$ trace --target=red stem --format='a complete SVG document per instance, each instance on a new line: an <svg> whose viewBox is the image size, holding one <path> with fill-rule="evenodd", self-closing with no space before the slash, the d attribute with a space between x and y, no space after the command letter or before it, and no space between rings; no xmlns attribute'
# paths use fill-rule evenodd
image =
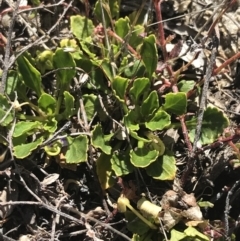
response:
<svg viewBox="0 0 240 241"><path fill-rule="evenodd" d="M227 60L220 66L213 71L213 75L217 75L222 69L229 65L233 62L240 58L240 52L237 53L233 56Z"/></svg>
<svg viewBox="0 0 240 241"><path fill-rule="evenodd" d="M161 4L162 0L154 0L154 5L156 13L156 15L158 23L158 30L159 34L158 34L159 39L159 43L161 47L163 53L164 61L165 62L167 61L168 57L166 49L166 43L165 38L163 25L162 21L161 8Z"/></svg>

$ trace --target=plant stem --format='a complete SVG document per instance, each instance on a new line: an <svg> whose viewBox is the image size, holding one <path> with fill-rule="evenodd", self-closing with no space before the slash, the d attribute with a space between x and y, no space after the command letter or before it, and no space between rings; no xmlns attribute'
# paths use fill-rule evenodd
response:
<svg viewBox="0 0 240 241"><path fill-rule="evenodd" d="M37 121L41 122L46 121L47 118L44 116L30 116L23 114L16 114L18 119L20 120L24 120Z"/></svg>
<svg viewBox="0 0 240 241"><path fill-rule="evenodd" d="M165 62L167 61L168 57L166 49L166 44L164 32L162 20L161 8L161 4L162 0L154 0L154 5L156 13L157 20L158 24L158 29L159 35L158 33L159 39L159 43L161 47L163 53L164 61Z"/></svg>
<svg viewBox="0 0 240 241"><path fill-rule="evenodd" d="M220 66L213 71L213 74L216 75L224 68L229 65L233 62L240 58L240 52L237 53L233 56L227 60Z"/></svg>

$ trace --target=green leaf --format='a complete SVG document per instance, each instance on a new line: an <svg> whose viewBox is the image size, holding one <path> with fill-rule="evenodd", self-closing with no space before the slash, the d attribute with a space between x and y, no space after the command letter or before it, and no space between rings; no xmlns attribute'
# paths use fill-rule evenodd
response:
<svg viewBox="0 0 240 241"><path fill-rule="evenodd" d="M189 91L193 89L196 83L195 81L191 80L180 80L182 81L178 82L177 87L178 85L178 90L181 92L187 93Z"/></svg>
<svg viewBox="0 0 240 241"><path fill-rule="evenodd" d="M170 241L181 241L188 236L185 235L187 234L185 234L174 229L173 229L169 232L171 233L171 237Z"/></svg>
<svg viewBox="0 0 240 241"><path fill-rule="evenodd" d="M62 147L61 143L59 143L58 141L50 145L44 146L44 149L47 154L47 155L52 156L56 156L60 154Z"/></svg>
<svg viewBox="0 0 240 241"><path fill-rule="evenodd" d="M143 168L148 166L157 159L159 152L155 150L149 150L145 145L143 148L139 148L130 151L130 160L132 164L136 167L140 167Z"/></svg>
<svg viewBox="0 0 240 241"><path fill-rule="evenodd" d="M143 234L147 233L149 230L150 229L148 225L147 225L132 212L130 211L126 211L125 213L125 217L127 221L127 229L133 233L137 233L137 234L141 235L142 238ZM139 240L142 241L141 237ZM145 241L149 241L149 238L148 240Z"/></svg>
<svg viewBox="0 0 240 241"><path fill-rule="evenodd" d="M129 18L127 17L126 16L123 20L123 18L119 18L115 23L115 31L117 35L123 39L124 39L129 32L130 28L129 22L130 22Z"/></svg>
<svg viewBox="0 0 240 241"><path fill-rule="evenodd" d="M148 97L143 101L141 108L141 112L143 117L147 117L151 115L155 110L159 108L159 101L157 91L152 91Z"/></svg>
<svg viewBox="0 0 240 241"><path fill-rule="evenodd" d="M149 143L152 141L145 138L141 137L136 133L138 132L130 131L130 135L137 140L142 142L145 143Z"/></svg>
<svg viewBox="0 0 240 241"><path fill-rule="evenodd" d="M119 69L119 73L121 73L123 72L126 77L131 79L132 78L140 77L144 76L145 71L145 67L141 60L136 60L131 56L127 56L123 58Z"/></svg>
<svg viewBox="0 0 240 241"><path fill-rule="evenodd" d="M132 172L133 172L134 168L132 165L130 161L130 156L128 154L122 153L114 153L112 156L111 160L112 168L117 176L121 176L126 175Z"/></svg>
<svg viewBox="0 0 240 241"><path fill-rule="evenodd" d="M139 130L139 126L140 114L138 111L134 110L130 110L127 115L124 116L124 122L127 128L129 128L129 130L134 131Z"/></svg>
<svg viewBox="0 0 240 241"><path fill-rule="evenodd" d="M90 37L86 37L84 40L80 41L80 44L81 48L84 52L86 54L91 58L93 58L91 59L95 58L96 54L92 52L93 46L95 44L92 40L92 37L88 36Z"/></svg>
<svg viewBox="0 0 240 241"><path fill-rule="evenodd" d="M17 83L16 89L18 96L18 98L25 100L28 100L26 99L27 95L28 89L24 82L23 83L22 77L19 73L19 79Z"/></svg>
<svg viewBox="0 0 240 241"><path fill-rule="evenodd" d="M96 169L99 181L103 190L105 190L114 185L114 181L113 175L114 173L112 169L111 161L111 155L106 155L105 153L101 153L100 157L97 159L96 164L97 168Z"/></svg>
<svg viewBox="0 0 240 241"><path fill-rule="evenodd" d="M144 41L144 37L143 39L142 37L144 33L145 29L143 25L138 25L134 26L134 27L131 33L131 35L129 41L129 45L135 48L135 49Z"/></svg>
<svg viewBox="0 0 240 241"><path fill-rule="evenodd" d="M53 57L53 52L50 50L46 50L42 52L37 55L36 60L36 65L38 69L39 69L42 74L45 73L46 70L49 70L53 69L53 65L52 61Z"/></svg>
<svg viewBox="0 0 240 241"><path fill-rule="evenodd" d="M94 10L94 15L96 15L97 19L101 22L103 21L103 17L106 23L106 26L109 27L111 22L114 18L118 19L119 11L119 7L118 0L106 0L102 1L102 7L101 5L99 1L96 2ZM102 15L102 9L103 7L104 16L103 16Z"/></svg>
<svg viewBox="0 0 240 241"><path fill-rule="evenodd" d="M141 56L145 66L149 75L150 78L155 71L157 66L157 64L158 58L156 44L156 40L154 35L153 34L146 37L144 39L143 44L141 50Z"/></svg>
<svg viewBox="0 0 240 241"><path fill-rule="evenodd" d="M188 227L188 228L184 230L184 234L186 234L188 238L189 237L194 238L199 238L196 240L203 241L209 241L209 238L195 229L196 228L190 227Z"/></svg>
<svg viewBox="0 0 240 241"><path fill-rule="evenodd" d="M15 126L14 132L13 133L13 137L18 137L24 134L29 132L30 130L31 132L35 129L39 128L41 125L42 124L38 121L33 122L25 121L22 121L18 122Z"/></svg>
<svg viewBox="0 0 240 241"><path fill-rule="evenodd" d="M159 152L159 156L163 155L165 151L165 146L161 139L157 136L152 133L153 132L147 131L149 132L145 132L145 134L151 141L150 147L153 149L158 151Z"/></svg>
<svg viewBox="0 0 240 241"><path fill-rule="evenodd" d="M88 139L87 137L83 135L78 135L80 136L73 138L71 137L67 137L68 142L69 144L68 149L65 156L66 158L66 163L71 164L77 164L82 162L86 162L87 160L88 143Z"/></svg>
<svg viewBox="0 0 240 241"><path fill-rule="evenodd" d="M201 208L213 208L214 206L214 204L208 201L198 201L198 206Z"/></svg>
<svg viewBox="0 0 240 241"><path fill-rule="evenodd" d="M23 144L23 143L27 143L27 138L30 136L26 133L24 134L20 135L22 136L14 137L12 138L13 146L17 146Z"/></svg>
<svg viewBox="0 0 240 241"><path fill-rule="evenodd" d="M42 110L48 115L52 115L54 112L56 108L56 100L50 95L45 93L43 94L42 94L38 100L38 105L41 109Z"/></svg>
<svg viewBox="0 0 240 241"><path fill-rule="evenodd" d="M32 151L36 149L42 142L44 140L41 138L39 138L35 141L27 144L23 144L16 146L15 145L13 149L14 155L15 157L19 159L23 159L30 155Z"/></svg>
<svg viewBox="0 0 240 241"><path fill-rule="evenodd" d="M0 94L0 125L2 126L6 126L12 122L14 117L13 113L11 110L9 113L9 108L10 110L11 106L8 102L8 101L4 95ZM2 122L3 117L4 119Z"/></svg>
<svg viewBox="0 0 240 241"><path fill-rule="evenodd" d="M27 58L22 55L20 55L17 60L18 66L18 70L22 76L24 82L26 86L35 91L38 96L41 96L42 92L43 94L44 92L41 85L42 84L41 75L37 69L31 64Z"/></svg>
<svg viewBox="0 0 240 241"><path fill-rule="evenodd" d="M176 173L177 168L176 167L176 162L174 156L169 152L162 156L158 157L158 159L153 163L146 168L146 170L147 174L151 176L155 179L162 180L174 180Z"/></svg>
<svg viewBox="0 0 240 241"><path fill-rule="evenodd" d="M94 26L92 22L89 18L88 18L84 16L76 15L70 17L70 24L71 32L75 35L77 39L81 41L90 36L94 33Z"/></svg>
<svg viewBox="0 0 240 241"><path fill-rule="evenodd" d="M111 82L113 82L114 76L112 72L112 67L110 63L109 64L109 60L105 59L103 59L103 60L99 62L99 66L102 70L106 78Z"/></svg>
<svg viewBox="0 0 240 241"><path fill-rule="evenodd" d="M66 52L66 50L69 51L75 60L79 60L79 59L83 58L84 55L82 50L80 49L79 44L78 45L76 39L62 39L60 42L60 47L63 48Z"/></svg>
<svg viewBox="0 0 240 241"><path fill-rule="evenodd" d="M170 115L166 113L166 112L162 110L158 110L155 114L152 119L151 119L147 122L145 124L147 128L153 131L158 130L162 130L171 124L170 119Z"/></svg>
<svg viewBox="0 0 240 241"><path fill-rule="evenodd" d="M229 121L222 111L215 107L208 107L204 112L200 139L199 141L202 145L209 144L213 142L217 139L219 135L221 135L224 129L229 126ZM190 121L186 121L186 125L189 130L189 136L192 143L194 140L196 126L197 122L197 118L193 117Z"/></svg>
<svg viewBox="0 0 240 241"><path fill-rule="evenodd" d="M83 98L84 106L88 122L89 121L91 121L97 111L98 113L99 111L98 105L99 107L97 96L93 94L87 95L89 94L85 94L84 96L83 94Z"/></svg>
<svg viewBox="0 0 240 241"><path fill-rule="evenodd" d="M116 97L120 100L118 101L125 102L125 98L126 90L128 85L128 81L129 82L127 78L123 78L119 76L116 76L113 81L112 83L112 87L113 89L116 94Z"/></svg>
<svg viewBox="0 0 240 241"><path fill-rule="evenodd" d="M101 125L99 124L95 126L92 132L92 145L96 148L100 148L104 153L108 155L111 154L111 146L107 145L105 139L104 140L104 135L102 131Z"/></svg>
<svg viewBox="0 0 240 241"><path fill-rule="evenodd" d="M44 123L43 124L43 129L48 132L51 133L55 132L57 129L58 122L53 118L50 120L49 119Z"/></svg>
<svg viewBox="0 0 240 241"><path fill-rule="evenodd" d="M139 78L135 79L132 87L129 92L129 93L133 100L135 104L138 104L139 99L144 96L148 97L146 96L148 95L150 88L150 80L147 78Z"/></svg>
<svg viewBox="0 0 240 241"><path fill-rule="evenodd" d="M96 88L97 90L101 90L101 92L106 93L108 93L108 87L106 79L104 77L104 73L101 67L101 61L90 60L88 57L87 59L83 59L77 60L76 61L77 66L81 68L86 73L89 75L89 80L91 80L87 82L84 87L91 89ZM90 83L91 81L91 85ZM93 86L94 84L94 88Z"/></svg>
<svg viewBox="0 0 240 241"><path fill-rule="evenodd" d="M65 53L63 49L58 48L55 53L53 57L53 62L54 68L58 69L56 73L57 82L57 86L60 91L60 93L62 93L70 88L70 84L72 79L75 75L76 74L76 70L75 69L76 65L70 53L66 52ZM68 68L69 66L69 69L65 69Z"/></svg>
<svg viewBox="0 0 240 241"><path fill-rule="evenodd" d="M166 111L170 112L177 115L181 115L185 113L186 113L187 101L186 93L180 92L176 93L170 93L166 95L165 103L163 107Z"/></svg>
<svg viewBox="0 0 240 241"><path fill-rule="evenodd" d="M74 100L75 100L73 96L67 91L64 91L64 101L65 109L63 113L63 117L64 119L68 119L73 115L75 110L74 105Z"/></svg>
<svg viewBox="0 0 240 241"><path fill-rule="evenodd" d="M12 70L11 69L8 73L7 77L5 90L7 94L8 95L14 94L13 93L13 91L15 91L19 77L17 72Z"/></svg>

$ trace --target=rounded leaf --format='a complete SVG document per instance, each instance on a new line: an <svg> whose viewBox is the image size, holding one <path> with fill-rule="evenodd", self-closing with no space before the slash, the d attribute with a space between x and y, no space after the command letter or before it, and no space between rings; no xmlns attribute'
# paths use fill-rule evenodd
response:
<svg viewBox="0 0 240 241"><path fill-rule="evenodd" d="M149 150L149 148L144 147L142 148L138 148L135 150L131 150L130 155L130 160L132 164L136 167L140 167L143 168L149 166L152 162L156 161L157 158L159 154L159 152L155 150Z"/></svg>
<svg viewBox="0 0 240 241"><path fill-rule="evenodd" d="M147 173L155 179L162 180L174 180L176 173L177 168L176 167L176 162L174 156L169 153L159 157L157 160L146 168Z"/></svg>
<svg viewBox="0 0 240 241"><path fill-rule="evenodd" d="M145 126L149 129L153 131L158 130L162 130L171 124L170 119L170 115L164 111L162 110L158 110L155 114L152 119L145 123Z"/></svg>

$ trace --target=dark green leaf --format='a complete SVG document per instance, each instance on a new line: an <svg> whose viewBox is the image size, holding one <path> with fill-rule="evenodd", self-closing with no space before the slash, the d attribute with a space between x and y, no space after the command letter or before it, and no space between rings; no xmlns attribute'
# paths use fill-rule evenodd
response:
<svg viewBox="0 0 240 241"><path fill-rule="evenodd" d="M95 148L99 148L105 153L109 155L111 152L111 146L106 143L105 140L102 130L101 125L96 125L92 132L92 144Z"/></svg>
<svg viewBox="0 0 240 241"><path fill-rule="evenodd" d="M172 153L167 153L162 156L158 157L158 159L153 163L146 168L147 173L155 179L162 180L174 180L176 173L176 164L175 159Z"/></svg>
<svg viewBox="0 0 240 241"><path fill-rule="evenodd" d="M97 160L96 163L97 169L97 175L100 183L103 190L105 190L113 186L114 182L114 177L113 179L114 171L112 170L111 159L111 155L107 155L104 153L103 152Z"/></svg>
<svg viewBox="0 0 240 241"><path fill-rule="evenodd" d="M11 69L8 73L7 79L6 82L6 90L5 90L6 92L9 96L13 94L13 91L15 91L19 77L17 72L12 70Z"/></svg>
<svg viewBox="0 0 240 241"><path fill-rule="evenodd" d="M6 98L6 97L1 94L0 95L0 122L1 120L0 125L2 126L6 126L12 122L14 116L13 115L13 111L10 111L9 113L10 107L11 109L11 104L9 104L7 99Z"/></svg>
<svg viewBox="0 0 240 241"><path fill-rule="evenodd" d="M65 156L66 158L66 163L71 164L77 164L82 162L86 162L87 160L88 143L88 139L86 136L80 135L79 136L74 138L70 137L67 138L69 144L68 149Z"/></svg>
<svg viewBox="0 0 240 241"><path fill-rule="evenodd" d="M157 55L156 40L154 35L149 35L148 37L144 38L143 44L141 50L141 56L147 70L149 75L150 78L155 71L157 66L158 57Z"/></svg>
<svg viewBox="0 0 240 241"><path fill-rule="evenodd" d="M39 138L35 141L30 143L18 145L19 146L14 146L13 150L14 154L15 157L19 159L23 159L30 155L32 151L36 149L42 142L42 138Z"/></svg>
<svg viewBox="0 0 240 241"><path fill-rule="evenodd" d="M64 91L64 101L65 109L63 115L63 116L65 119L69 119L74 113L75 110L74 105L74 98L68 91Z"/></svg>
<svg viewBox="0 0 240 241"><path fill-rule="evenodd" d="M170 93L166 95L165 103L163 107L166 111L170 112L177 115L181 115L185 113L186 111L187 104L187 100L186 93L180 92L176 93Z"/></svg>
<svg viewBox="0 0 240 241"><path fill-rule="evenodd" d="M144 100L142 104L141 109L142 116L146 118L150 116L155 110L159 108L159 102L158 95L156 91L152 91L148 97Z"/></svg>
<svg viewBox="0 0 240 241"><path fill-rule="evenodd" d="M151 119L147 122L145 124L147 128L153 131L158 130L162 130L168 126L169 126L171 122L170 119L170 115L166 113L166 112L162 110L158 110L155 114L152 119Z"/></svg>
<svg viewBox="0 0 240 241"><path fill-rule="evenodd" d="M50 95L45 93L43 94L42 94L38 100L38 105L41 109L42 110L48 115L52 115L54 112L56 108L56 102L55 98L54 98Z"/></svg>
<svg viewBox="0 0 240 241"><path fill-rule="evenodd" d="M159 152L155 150L148 150L150 149L144 146L143 148L138 148L134 150L131 150L130 155L130 160L132 164L136 167L140 167L143 168L148 166L156 160L158 156Z"/></svg>
<svg viewBox="0 0 240 241"><path fill-rule="evenodd" d="M70 53L66 52L63 51L65 50L58 48L60 49L57 49L53 57L53 63L55 68L58 69L56 73L57 83L60 93L62 93L70 88L70 84L72 79L75 75L76 74L76 70L75 69L76 65Z"/></svg>
<svg viewBox="0 0 240 241"><path fill-rule="evenodd" d="M130 160L129 153L125 154L118 153L114 153L112 156L111 160L112 168L117 176L121 176L126 175L132 172L133 172L134 168L131 163Z"/></svg>
<svg viewBox="0 0 240 241"><path fill-rule="evenodd" d="M209 144L215 141L218 137L218 136L222 134L224 129L229 126L229 121L222 111L215 107L208 107L205 111L204 113L201 132L200 141L201 145ZM186 121L186 126L187 124L188 129L190 129L189 134L190 140L193 142L195 134L197 119L197 118L193 117L190 121Z"/></svg>
<svg viewBox="0 0 240 241"><path fill-rule="evenodd" d="M138 103L141 97L147 96L149 92L150 88L150 80L147 78L138 78L136 79L135 79L132 87L129 92L129 93L133 100L135 104L139 104Z"/></svg>
<svg viewBox="0 0 240 241"><path fill-rule="evenodd" d="M43 94L44 92L41 85L42 84L41 75L37 69L29 62L27 58L22 55L17 59L18 67L18 69L22 77L25 84L34 91L35 91L38 96L41 96L42 92Z"/></svg>
<svg viewBox="0 0 240 241"><path fill-rule="evenodd" d="M120 77L121 76L116 76L113 81L112 86L113 90L115 91L117 98L118 96L119 101L124 102L125 102L125 97L126 91L128 84L128 79Z"/></svg>

